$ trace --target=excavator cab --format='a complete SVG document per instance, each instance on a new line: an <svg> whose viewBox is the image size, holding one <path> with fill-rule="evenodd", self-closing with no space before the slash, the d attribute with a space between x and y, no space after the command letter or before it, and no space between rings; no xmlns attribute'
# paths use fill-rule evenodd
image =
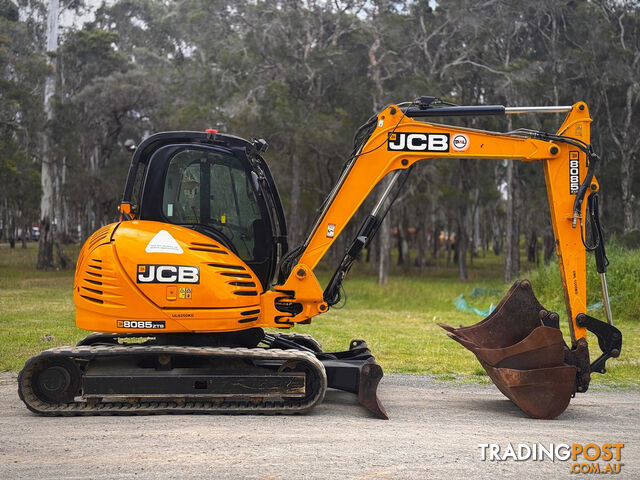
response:
<svg viewBox="0 0 640 480"><path fill-rule="evenodd" d="M259 154L259 149L266 149L266 141L251 142L236 137L214 133L186 132L154 134L139 147L131 165L121 208L123 212L129 210L138 220L149 220L186 227L205 235L222 244L245 262L260 280L264 291L271 286L278 261L287 249L285 220L279 196L267 165Z"/></svg>

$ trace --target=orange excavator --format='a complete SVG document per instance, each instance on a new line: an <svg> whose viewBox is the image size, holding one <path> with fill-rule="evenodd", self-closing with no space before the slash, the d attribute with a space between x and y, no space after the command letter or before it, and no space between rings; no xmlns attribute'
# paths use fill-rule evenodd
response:
<svg viewBox="0 0 640 480"><path fill-rule="evenodd" d="M364 124L355 134L354 149L337 182L324 201L304 243L289 251L282 205L273 178L261 155L268 147L263 139L248 141L215 131L158 133L146 139L134 152L120 208L121 220L100 229L87 240L78 257L74 286L77 326L94 332L74 346L52 348L29 359L19 375L19 395L30 410L43 415L190 413L304 413L323 400L327 387L355 393L361 404L381 419L388 416L376 393L383 372L363 340L353 340L344 352L324 352L317 341L306 335L263 329L288 329L327 311L340 300L342 282L362 250L367 247L416 162L438 158L475 158L542 162L563 285L571 340L566 345L559 327L559 315L542 308L527 280L517 281L494 311L478 325L456 328L442 325L451 337L474 353L498 388L532 418L554 418L562 413L575 393L588 390L591 372L605 373L605 361L620 354L623 337L612 321L605 274L607 262L598 212L598 183L593 173L598 159L590 144L590 119L586 103L550 107L458 106L430 97L387 107ZM566 117L556 134L524 129L500 133L432 123L431 118L566 112ZM380 200L366 217L325 289L321 287L313 270L376 185L389 176ZM602 282L606 322L590 317L586 307L586 251L594 251ZM602 354L590 362L586 332L596 335Z"/></svg>

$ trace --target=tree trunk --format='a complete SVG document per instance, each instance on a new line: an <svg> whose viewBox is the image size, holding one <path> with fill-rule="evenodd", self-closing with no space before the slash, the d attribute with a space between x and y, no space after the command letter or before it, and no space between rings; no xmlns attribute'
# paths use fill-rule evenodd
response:
<svg viewBox="0 0 640 480"><path fill-rule="evenodd" d="M370 273L373 275L376 274L378 267L378 247L379 239L375 239L381 234L379 230L372 243L369 245L367 253L367 261L369 264Z"/></svg>
<svg viewBox="0 0 640 480"><path fill-rule="evenodd" d="M491 220L491 225L492 245L494 254L498 256L502 254L504 233L504 224L496 213L500 204L500 200L487 208L492 208L494 213L490 213L489 216ZM494 180L494 184L497 188L502 181L500 172L500 166L496 164L493 172Z"/></svg>
<svg viewBox="0 0 640 480"><path fill-rule="evenodd" d="M406 211L405 211L402 218L401 225L402 235L403 239L401 244L401 248L405 264L409 267L411 267L411 248L412 244L415 240L415 232L412 237L409 230L410 228L409 218Z"/></svg>
<svg viewBox="0 0 640 480"><path fill-rule="evenodd" d="M2 216L0 219L1 223L0 234L0 242L8 237L7 227L8 225L8 213L9 209L7 207L7 203L6 198L2 206L3 207L2 212Z"/></svg>
<svg viewBox="0 0 640 480"><path fill-rule="evenodd" d="M406 210L404 208L401 212L395 211L400 214L400 219L397 223L397 238L398 258L397 265L404 265L410 267L411 265L409 238L409 224Z"/></svg>
<svg viewBox="0 0 640 480"><path fill-rule="evenodd" d="M447 232L444 239L445 241L445 246L446 252L445 250L446 264L445 262L446 268L450 266L452 254L455 256L455 250L456 246L455 245L456 239L452 232L451 223L452 222L448 221L447 226Z"/></svg>
<svg viewBox="0 0 640 480"><path fill-rule="evenodd" d="M534 229L530 233L527 246L527 257L529 262L537 264L538 262L538 237Z"/></svg>
<svg viewBox="0 0 640 480"><path fill-rule="evenodd" d="M301 210L300 206L301 192L301 162L298 154L294 153L291 158L291 178L290 201L291 207L288 222L288 233L289 241L291 246L296 246L300 244L302 240L301 225Z"/></svg>
<svg viewBox="0 0 640 480"><path fill-rule="evenodd" d="M620 173L623 213L623 233L630 233L634 228L634 207L632 187L633 183L632 178L633 173L632 164L633 159L628 155L622 155L621 162L621 169Z"/></svg>
<svg viewBox="0 0 640 480"><path fill-rule="evenodd" d="M624 128L621 134L621 140L617 142L619 147L621 160L620 171L621 188L623 208L623 233L629 233L635 228L634 216L635 210L633 189L634 167L638 143L632 133L634 102L634 84L630 84L627 89L625 99L625 108L622 113L625 119Z"/></svg>
<svg viewBox="0 0 640 480"><path fill-rule="evenodd" d="M459 178L458 188L462 199L458 206L458 214L457 223L458 229L456 237L456 249L459 278L461 280L466 280L468 276L466 261L466 255L470 242L470 237L469 232L472 232L469 204L465 193L469 191L468 187L469 179L469 171L470 163L468 159L459 159L458 166L458 180Z"/></svg>
<svg viewBox="0 0 640 480"><path fill-rule="evenodd" d="M378 267L378 284L383 285L387 283L391 257L390 253L392 245L390 216L392 212L388 212L382 223L377 234L378 240L378 249L377 253ZM391 181L391 176L387 175L380 183L378 198L379 202Z"/></svg>
<svg viewBox="0 0 640 480"><path fill-rule="evenodd" d="M72 264L72 262L70 258L65 254L59 242L56 242L55 246L58 259L58 264L62 270L69 268Z"/></svg>
<svg viewBox="0 0 640 480"><path fill-rule="evenodd" d="M555 250L555 244L554 237L552 232L547 231L543 237L544 253L544 257L543 255L545 265L548 265L550 261Z"/></svg>
<svg viewBox="0 0 640 480"><path fill-rule="evenodd" d="M55 178L54 158L51 134L45 130L42 145L42 156L41 179L42 190L41 205L41 227L38 256L36 268L40 270L45 270L53 268L53 255L54 233L53 229L55 194L54 190ZM44 99L44 106L47 128L53 117L53 98L56 87L56 59L54 54L57 50L58 36L58 16L59 0L49 0L49 4L47 24L47 51L49 58L50 71L45 80Z"/></svg>
<svg viewBox="0 0 640 480"><path fill-rule="evenodd" d="M403 235L401 222L397 224L396 231L396 242L398 253L397 265L399 266L404 265L404 250L403 245L405 242Z"/></svg>
<svg viewBox="0 0 640 480"><path fill-rule="evenodd" d="M426 249L428 242L427 227L424 221L424 216L420 219L420 223L415 233L416 237L417 253L416 266L422 271L425 265Z"/></svg>
<svg viewBox="0 0 640 480"><path fill-rule="evenodd" d="M436 215L435 202L431 205L430 214L430 226L432 234L431 238L432 244L431 258L435 261L437 257L439 245L440 235L440 231L436 223Z"/></svg>
<svg viewBox="0 0 640 480"><path fill-rule="evenodd" d="M61 218L61 233L65 243L75 240L75 236L71 232L71 222L70 207L66 190L67 165L67 161L66 157L63 157L61 170L59 178L59 202L58 211Z"/></svg>
<svg viewBox="0 0 640 480"><path fill-rule="evenodd" d="M475 205L473 217L473 246L472 255L477 256L479 252L482 248L481 229L480 224L480 208L478 204L479 191L477 188L475 199Z"/></svg>
<svg viewBox="0 0 640 480"><path fill-rule="evenodd" d="M389 267L391 259L390 253L391 247L391 228L389 214L383 221L378 232L379 240L378 261L379 259L378 268L378 285L385 285L388 281Z"/></svg>
<svg viewBox="0 0 640 480"><path fill-rule="evenodd" d="M519 228L517 210L517 164L513 161L508 161L507 166L507 194L506 217L506 233L504 279L506 283L509 283L519 275Z"/></svg>
<svg viewBox="0 0 640 480"><path fill-rule="evenodd" d="M10 214L9 224L8 229L8 236L9 244L11 249L15 248L16 234L15 222L14 215Z"/></svg>
<svg viewBox="0 0 640 480"><path fill-rule="evenodd" d="M459 277L460 280L464 280L468 279L468 272L466 264L467 239L467 235L464 227L460 228L456 237L456 249Z"/></svg>

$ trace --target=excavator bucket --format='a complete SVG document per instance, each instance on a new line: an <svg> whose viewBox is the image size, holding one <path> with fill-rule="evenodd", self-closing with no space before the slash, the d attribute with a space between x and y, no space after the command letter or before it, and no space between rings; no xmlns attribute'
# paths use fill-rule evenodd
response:
<svg viewBox="0 0 640 480"><path fill-rule="evenodd" d="M558 314L548 312L536 299L529 281L520 279L513 285L493 312L483 320L475 325L456 328L442 324L438 324L448 332L448 336L473 352L493 382L504 395L511 400L523 411L532 418L549 419L555 418L565 410L576 390L577 367L565 364L565 344L558 323Z"/></svg>

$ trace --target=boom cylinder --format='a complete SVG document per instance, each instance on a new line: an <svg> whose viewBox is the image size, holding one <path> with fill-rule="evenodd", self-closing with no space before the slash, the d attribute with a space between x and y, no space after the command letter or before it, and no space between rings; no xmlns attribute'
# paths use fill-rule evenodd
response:
<svg viewBox="0 0 640 480"><path fill-rule="evenodd" d="M573 106L545 106L523 107L507 107L500 105L483 105L481 106L458 106L436 107L419 108L414 107L402 109L406 116L412 118L441 117L483 116L507 115L533 113L566 113L572 110Z"/></svg>

